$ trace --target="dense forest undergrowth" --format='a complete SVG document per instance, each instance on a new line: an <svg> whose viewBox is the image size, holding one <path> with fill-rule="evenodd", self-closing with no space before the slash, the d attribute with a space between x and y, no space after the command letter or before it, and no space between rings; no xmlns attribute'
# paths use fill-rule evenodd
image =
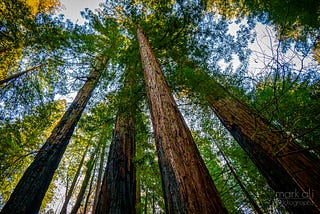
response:
<svg viewBox="0 0 320 214"><path fill-rule="evenodd" d="M2 0L0 4L0 205L1 213L200 213L320 213L320 45L320 2L314 0L300 1L256 1L184 0L168 1L140 0L106 1L95 11L87 10L80 12L86 21L82 26L65 19L59 12L62 5L58 0Z"/></svg>

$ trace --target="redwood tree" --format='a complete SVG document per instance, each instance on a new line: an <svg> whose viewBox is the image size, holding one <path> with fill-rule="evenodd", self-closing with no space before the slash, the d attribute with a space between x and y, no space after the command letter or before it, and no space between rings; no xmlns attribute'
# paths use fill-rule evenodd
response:
<svg viewBox="0 0 320 214"><path fill-rule="evenodd" d="M110 146L109 155L106 168L105 173L100 191L99 198L96 208L95 213L99 213L103 214L108 213L112 214L115 213L135 213L136 182L135 173L135 168L133 162L133 158L135 154L135 127L133 106L128 105L132 105L130 97L125 97L127 105L119 107L114 129L113 138ZM130 83L127 81L125 85L125 90L130 90Z"/></svg>
<svg viewBox="0 0 320 214"><path fill-rule="evenodd" d="M102 69L104 69L108 60L105 57L91 72L87 80L83 86L79 91L76 97L52 132L50 136L37 154L33 162L28 168L19 182L14 191L11 195L8 201L1 211L1 213L36 213L40 210L41 203L49 186L55 172L65 151L73 132L90 97L100 78Z"/></svg>
<svg viewBox="0 0 320 214"><path fill-rule="evenodd" d="M296 144L291 136L286 133L282 133L271 124L267 122L265 118L257 113L246 104L235 97L209 75L201 71L196 69L190 72L187 68L184 74L180 73L178 79L182 77L185 85L190 93L194 93L208 104L223 124L239 144L246 152L257 167L267 180L269 184L275 191L282 204L292 213L320 213L320 168L319 161L314 158L309 151Z"/></svg>
<svg viewBox="0 0 320 214"><path fill-rule="evenodd" d="M202 159L190 132L176 104L160 67L147 39L143 33L142 29L138 26L137 34L143 67L149 105L154 132L163 188L166 207L166 213L228 213L222 202L212 179Z"/></svg>

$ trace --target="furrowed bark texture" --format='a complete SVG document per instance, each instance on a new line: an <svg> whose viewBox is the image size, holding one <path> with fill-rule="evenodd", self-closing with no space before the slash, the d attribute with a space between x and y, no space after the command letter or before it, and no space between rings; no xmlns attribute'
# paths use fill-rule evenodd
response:
<svg viewBox="0 0 320 214"><path fill-rule="evenodd" d="M135 214L135 208L136 186L135 169L132 162L135 154L135 128L133 115L130 111L129 115L118 114L114 130L112 144L111 142L107 166L101 188L98 202L95 213L106 214Z"/></svg>
<svg viewBox="0 0 320 214"><path fill-rule="evenodd" d="M161 175L166 207L166 213L203 213L227 213L218 193L213 181L202 159L190 132L181 114L178 109L164 76L153 52L149 44L140 27L139 26L137 33L144 72L147 94L152 120Z"/></svg>
<svg viewBox="0 0 320 214"><path fill-rule="evenodd" d="M277 130L265 121L267 120L254 112L250 107L233 96L209 76L199 71L195 71L192 78L188 78L185 80L190 89L197 92L206 99L209 104L222 123L229 131L242 148L243 148L268 182L275 191L282 204L292 213L320 213L320 168L318 160L315 160L311 154L296 144L292 138L274 130ZM195 83L196 79L202 80L204 82Z"/></svg>
<svg viewBox="0 0 320 214"><path fill-rule="evenodd" d="M231 96L226 97L218 100L211 99L213 97L208 97L211 103L211 107L224 125L230 132L240 145L244 149L261 172L267 179L269 184L277 193L277 195L284 205L293 213L320 213L320 170L319 165L306 150L295 154L295 152L303 149L294 143L292 139L283 136L272 131L264 121L264 119L258 116L247 106Z"/></svg>
<svg viewBox="0 0 320 214"><path fill-rule="evenodd" d="M100 76L100 67L93 70L90 74L87 81L79 91L74 100L57 125L54 129L44 145L39 151L34 160L28 168L19 182L14 191L11 195L8 201L1 211L2 214L22 213L26 213L30 214L39 212L40 207L43 199L53 177L54 173L57 168L64 153L75 128L87 103L91 96L92 92L97 84ZM106 65L106 60L102 61L101 65Z"/></svg>

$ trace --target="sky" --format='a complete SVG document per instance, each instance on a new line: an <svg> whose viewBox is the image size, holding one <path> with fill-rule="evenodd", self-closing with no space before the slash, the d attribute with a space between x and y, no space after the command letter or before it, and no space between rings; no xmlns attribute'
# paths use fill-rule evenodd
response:
<svg viewBox="0 0 320 214"><path fill-rule="evenodd" d="M69 19L75 23L82 24L84 21L85 20L81 17L80 12L84 10L86 8L93 9L91 10L98 8L100 2L104 2L106 0L61 0L62 8L58 13L60 13L64 14L66 19Z"/></svg>
<svg viewBox="0 0 320 214"><path fill-rule="evenodd" d="M85 10L85 8L89 8L89 9L93 10L99 7L99 3L105 2L105 0L60 0L62 7L57 13L57 15L60 14L64 14L65 18L70 20L75 23L82 24L83 24L85 20L82 17L80 12ZM76 91L65 96L60 95L56 95L55 99L58 100L62 99L66 99L68 102L72 102L77 93Z"/></svg>

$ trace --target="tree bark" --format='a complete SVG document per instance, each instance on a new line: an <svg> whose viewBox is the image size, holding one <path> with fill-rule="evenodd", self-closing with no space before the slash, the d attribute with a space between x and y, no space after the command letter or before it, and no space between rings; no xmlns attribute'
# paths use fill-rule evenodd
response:
<svg viewBox="0 0 320 214"><path fill-rule="evenodd" d="M191 133L186 124L175 102L161 69L151 48L141 28L138 26L137 34L142 62L144 70L145 83L147 88L147 95L154 132L163 188L166 207L166 213L204 213L227 213L219 194L192 137Z"/></svg>
<svg viewBox="0 0 320 214"><path fill-rule="evenodd" d="M136 181L135 174L135 169L132 161L135 154L135 125L133 111L131 107L127 106L123 108L129 107L124 111L118 110L118 114L116 119L112 142L111 142L108 160L103 181L100 192L98 204L95 213L106 214L135 214ZM128 101L132 98L126 98ZM125 102L127 103L132 104L129 102Z"/></svg>
<svg viewBox="0 0 320 214"><path fill-rule="evenodd" d="M87 169L79 192L75 203L70 213L71 214L76 214L80 206L84 196L85 192L90 180L93 168L94 168L95 162L95 152L97 151L94 151L91 155L90 159L87 164Z"/></svg>
<svg viewBox="0 0 320 214"><path fill-rule="evenodd" d="M106 64L107 60L105 58L97 67L93 69L83 87L79 91L74 100L57 125L54 129L44 145L39 151L34 160L23 175L8 201L1 211L2 214L23 213L36 213L40 210L41 203L49 186L55 172L65 151L76 125L79 120L84 109L100 77L101 70Z"/></svg>
<svg viewBox="0 0 320 214"><path fill-rule="evenodd" d="M272 124L267 123L265 118L258 114L247 105L229 93L227 90L208 75L200 71L196 71L191 75L187 76L184 81L190 91L196 92L201 97L205 99L219 119L239 144L246 152L262 174L267 180L269 184L275 191L282 204L292 213L320 213L320 168L319 163L307 150L303 150L300 146L295 143L294 139L284 133L279 132Z"/></svg>
<svg viewBox="0 0 320 214"><path fill-rule="evenodd" d="M60 212L60 214L66 214L67 212L67 207L73 192L77 182L78 178L80 174L81 169L83 165L86 154L87 154L88 146L87 146L83 154L81 159L77 170L72 181L72 183L68 192L62 208Z"/></svg>

